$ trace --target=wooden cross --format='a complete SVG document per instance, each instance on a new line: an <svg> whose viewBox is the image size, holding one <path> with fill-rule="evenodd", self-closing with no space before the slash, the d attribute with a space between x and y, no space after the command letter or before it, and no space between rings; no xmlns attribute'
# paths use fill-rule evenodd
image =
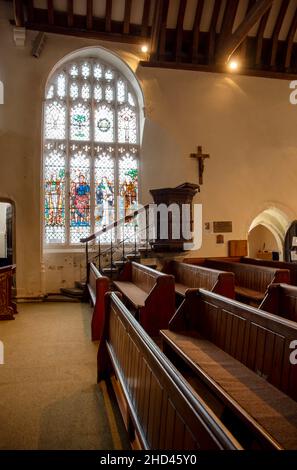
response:
<svg viewBox="0 0 297 470"><path fill-rule="evenodd" d="M211 157L210 156L209 154L203 154L202 151L202 146L198 146L197 149L197 153L195 154L193 153L189 156L198 160L199 184L203 184L204 163L204 160Z"/></svg>

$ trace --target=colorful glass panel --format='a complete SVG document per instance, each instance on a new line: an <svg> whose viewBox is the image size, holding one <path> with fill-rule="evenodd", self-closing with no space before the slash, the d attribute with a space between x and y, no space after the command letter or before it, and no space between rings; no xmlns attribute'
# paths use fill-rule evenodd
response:
<svg viewBox="0 0 297 470"><path fill-rule="evenodd" d="M44 112L45 165L44 170L45 206L45 243L79 243L80 239L107 224L137 208L138 154L138 117L137 102L125 78L117 71L106 65L99 63L97 59L83 59L63 66L52 78L46 90L46 100ZM129 224L125 229L125 237L130 233L133 238L134 231ZM101 239L102 243L110 241L110 235L106 233ZM119 228L117 236L122 236L123 232Z"/></svg>
<svg viewBox="0 0 297 470"><path fill-rule="evenodd" d="M44 208L45 230L45 237L46 243L65 243L65 166L66 162L65 153L60 150L54 150L46 154L45 160L44 179L45 210Z"/></svg>
<svg viewBox="0 0 297 470"><path fill-rule="evenodd" d="M121 143L137 143L137 123L136 114L134 110L127 106L125 106L118 111L118 141Z"/></svg>
<svg viewBox="0 0 297 470"><path fill-rule="evenodd" d="M91 227L90 218L90 158L85 154L81 152L78 152L71 157L70 164L70 243L79 243L81 238L86 237L90 234L90 225Z"/></svg>
<svg viewBox="0 0 297 470"><path fill-rule="evenodd" d="M90 137L90 111L87 105L79 104L71 108L70 119L70 136L71 140L76 140L80 141L83 140L87 141Z"/></svg>
<svg viewBox="0 0 297 470"><path fill-rule="evenodd" d="M114 113L113 109L106 105L100 105L95 111L94 133L95 141L98 142L114 142Z"/></svg>
<svg viewBox="0 0 297 470"><path fill-rule="evenodd" d="M66 135L66 108L63 104L56 101L52 101L54 102L50 102L46 105L45 114L45 139L54 139L56 140L65 139Z"/></svg>
<svg viewBox="0 0 297 470"><path fill-rule="evenodd" d="M102 151L95 160L95 170L94 168L95 176L95 223L96 231L114 222L115 202L114 172L114 160L110 153ZM102 236L101 241L104 242L110 241L110 233L107 233Z"/></svg>

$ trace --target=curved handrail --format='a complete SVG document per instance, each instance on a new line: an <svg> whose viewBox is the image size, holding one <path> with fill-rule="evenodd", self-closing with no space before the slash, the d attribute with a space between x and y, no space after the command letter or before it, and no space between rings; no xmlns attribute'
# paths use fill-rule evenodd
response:
<svg viewBox="0 0 297 470"><path fill-rule="evenodd" d="M103 227L103 228L86 238L79 239L81 243L87 243L95 239L104 233L107 232L120 225L130 221L132 219L133 219L142 212L148 209L150 204L148 204L135 211L130 215L128 215L114 222L113 223Z"/></svg>

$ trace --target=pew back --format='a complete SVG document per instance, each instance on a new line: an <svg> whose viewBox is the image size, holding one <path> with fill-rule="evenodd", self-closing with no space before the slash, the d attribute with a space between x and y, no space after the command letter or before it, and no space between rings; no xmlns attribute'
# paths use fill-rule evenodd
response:
<svg viewBox="0 0 297 470"><path fill-rule="evenodd" d="M289 396L297 402L297 367L290 363L290 355L292 351L290 347L291 342L297 339L297 324L233 300L226 299L216 294L201 289L197 292L189 292L188 296L169 324L169 329L175 331L196 330L205 338L252 370Z"/></svg>
<svg viewBox="0 0 297 470"><path fill-rule="evenodd" d="M108 293L107 297L104 329L98 352L98 380L109 378L111 368L114 370L118 384L115 388L120 404L125 400L127 410L126 414L122 405L122 412L127 428L134 431L133 441L138 443L138 448L147 449L199 450L204 449L240 449L238 442L234 439L221 422L199 397L151 339L122 303L115 293Z"/></svg>
<svg viewBox="0 0 297 470"><path fill-rule="evenodd" d="M297 264L295 263L283 262L284 261L266 260L258 259L256 258L255 258L244 257L240 258L240 263L245 264L250 264L268 267L276 268L281 269L285 269L290 271L290 282L292 285L297 286Z"/></svg>
<svg viewBox="0 0 297 470"><path fill-rule="evenodd" d="M292 321L297 322L297 287L284 284L272 284L269 288L267 293L262 303L259 308L274 314Z"/></svg>
<svg viewBox="0 0 297 470"><path fill-rule="evenodd" d="M165 264L164 271L169 274L173 274L175 278L175 282L192 288L203 288L212 291L230 298L235 298L234 285L234 274L230 272L224 272L214 269L207 268L179 262L173 260Z"/></svg>
<svg viewBox="0 0 297 470"><path fill-rule="evenodd" d="M235 285L244 287L256 291L264 293L266 292L268 286L272 283L290 283L289 271L281 269L237 263L215 259L205 259L205 266L209 267L233 272L235 276Z"/></svg>
<svg viewBox="0 0 297 470"><path fill-rule="evenodd" d="M94 308L92 318L91 327L91 331L92 341L96 341L100 339L101 334L103 325L103 320L105 312L105 294L109 289L110 280L106 276L102 276L99 271L93 263L89 263L88 267L87 286L91 301Z"/></svg>

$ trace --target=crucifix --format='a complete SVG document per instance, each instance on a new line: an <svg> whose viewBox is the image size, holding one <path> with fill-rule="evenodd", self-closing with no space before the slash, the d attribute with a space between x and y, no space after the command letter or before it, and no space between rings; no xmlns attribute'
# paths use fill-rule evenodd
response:
<svg viewBox="0 0 297 470"><path fill-rule="evenodd" d="M209 154L203 154L202 151L202 146L198 146L197 149L197 153L195 154L193 153L189 156L198 160L198 168L199 180L199 184L202 185L203 183L204 164L204 160L211 157L210 156Z"/></svg>

